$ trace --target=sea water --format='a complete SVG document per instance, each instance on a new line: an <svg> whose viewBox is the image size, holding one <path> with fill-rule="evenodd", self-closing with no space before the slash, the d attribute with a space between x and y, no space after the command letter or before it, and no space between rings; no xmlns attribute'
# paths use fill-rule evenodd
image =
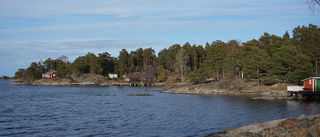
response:
<svg viewBox="0 0 320 137"><path fill-rule="evenodd" d="M161 93L154 91L149 91L153 87L90 87L68 86L40 86L10 85L11 81L0 81L0 136L103 136L115 136L122 137L126 136L149 137L170 137L201 136L227 129L255 123L263 122L271 120L295 117L303 114L308 115L320 114L320 102L308 102L292 100L252 100L245 96L209 96L178 94ZM133 93L148 93L154 96L127 96Z"/></svg>

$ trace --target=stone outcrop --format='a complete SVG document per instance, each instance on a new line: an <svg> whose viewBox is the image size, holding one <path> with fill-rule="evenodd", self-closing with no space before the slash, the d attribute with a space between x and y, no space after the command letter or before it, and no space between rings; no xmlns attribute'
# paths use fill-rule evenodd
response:
<svg viewBox="0 0 320 137"><path fill-rule="evenodd" d="M72 84L72 80L67 78L56 78L52 79L44 79L36 80L30 83L32 84L29 85L70 85Z"/></svg>
<svg viewBox="0 0 320 137"><path fill-rule="evenodd" d="M106 81L106 77L102 76L103 75L91 74L78 74L80 75L71 76L67 78L57 78L47 79L47 78L31 81L24 80L20 80L12 82L12 84L29 85L59 85L63 86L68 85L72 85L72 83L95 83L95 85L98 85Z"/></svg>
<svg viewBox="0 0 320 137"><path fill-rule="evenodd" d="M222 85L221 83L217 83L213 82L214 83L200 84L195 84L197 85L190 84L178 85L166 86L156 89L154 89L165 93L184 94L188 94L209 95L252 95L252 99L294 99L290 95L286 90L286 85L280 85L276 87L266 86L261 86L259 87L250 83L243 83L239 86L230 85Z"/></svg>
<svg viewBox="0 0 320 137"><path fill-rule="evenodd" d="M106 81L106 77L101 75L95 74L83 74L79 75L76 75L72 77L71 77L73 81L73 83L93 83L100 84Z"/></svg>
<svg viewBox="0 0 320 137"><path fill-rule="evenodd" d="M30 82L21 80L16 80L18 81L14 81L10 84L19 85L30 85Z"/></svg>
<svg viewBox="0 0 320 137"><path fill-rule="evenodd" d="M316 137L320 136L320 115L309 116L301 115L301 116L297 118L293 118L277 120L267 122L263 123L259 123L241 127L231 129L215 133L205 136L206 137L267 137L271 136L286 137L292 136L292 137L296 136L297 137Z"/></svg>
<svg viewBox="0 0 320 137"><path fill-rule="evenodd" d="M129 96L153 96L153 95L146 93L133 93L131 94L127 95Z"/></svg>
<svg viewBox="0 0 320 137"><path fill-rule="evenodd" d="M181 84L169 85L161 83L156 84L163 87L155 89L164 93L185 94L209 95L254 95L251 99L295 99L286 92L286 85L282 85L275 87L267 86L269 87L263 86L259 86L261 87L256 86L256 83L249 82L245 83L242 79L235 79L231 81L213 82L201 84L189 84L185 83ZM92 85L105 86L109 86L110 84L106 79L106 77L100 75L94 74L81 74L77 75L73 75L66 78L43 79L32 81L16 81L11 84L37 85L63 85L61 86L68 85Z"/></svg>

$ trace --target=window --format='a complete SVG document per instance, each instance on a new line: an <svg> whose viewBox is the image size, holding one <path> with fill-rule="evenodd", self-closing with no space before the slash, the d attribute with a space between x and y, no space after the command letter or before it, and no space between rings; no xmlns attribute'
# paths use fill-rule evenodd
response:
<svg viewBox="0 0 320 137"><path fill-rule="evenodd" d="M312 79L309 79L309 83L311 86L312 82Z"/></svg>

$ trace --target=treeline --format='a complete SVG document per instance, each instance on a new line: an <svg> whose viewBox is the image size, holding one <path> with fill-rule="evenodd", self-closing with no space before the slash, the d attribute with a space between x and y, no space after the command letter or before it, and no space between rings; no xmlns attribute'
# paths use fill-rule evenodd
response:
<svg viewBox="0 0 320 137"><path fill-rule="evenodd" d="M226 43L218 40L211 43L206 43L206 45L192 45L188 42L182 45L178 44L173 45L160 51L157 56L153 48L149 48L143 49L139 48L135 51L129 52L122 48L117 58L113 57L107 52L101 53L97 55L90 53L79 57L72 62L69 62L67 56L62 56L57 59L53 59L49 58L44 61L34 62L26 69L19 69L15 74L15 78L32 80L41 78L41 74L48 71L56 71L59 77L64 77L84 73L100 74L105 76L109 73L116 73L120 75L140 72L148 72L156 75L159 81L166 82L185 82L202 83L208 81L226 81L237 78L242 78L259 81L259 84L272 84L280 82L295 83L299 83L301 79L311 76L318 76L320 72L319 70L320 50L320 27L310 24L307 26L297 27L293 29L292 36L287 32L282 36L278 36L265 33L258 39L254 39L243 43L233 40Z"/></svg>
<svg viewBox="0 0 320 137"><path fill-rule="evenodd" d="M0 76L0 80L7 80L11 78L8 76Z"/></svg>

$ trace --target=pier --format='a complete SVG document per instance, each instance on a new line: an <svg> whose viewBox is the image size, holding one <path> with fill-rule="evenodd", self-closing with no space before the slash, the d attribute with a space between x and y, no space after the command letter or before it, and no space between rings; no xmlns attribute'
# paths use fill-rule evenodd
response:
<svg viewBox="0 0 320 137"><path fill-rule="evenodd" d="M295 97L297 99L312 99L319 100L320 98L320 77L311 77L301 80L303 82L303 86L287 86L287 90L290 94L290 95Z"/></svg>
<svg viewBox="0 0 320 137"><path fill-rule="evenodd" d="M155 83L153 82L109 82L100 84L92 82L83 82L81 83L71 83L72 85L77 86L100 86L98 85L103 86L154 86Z"/></svg>
<svg viewBox="0 0 320 137"><path fill-rule="evenodd" d="M154 86L154 82L112 82L108 84L111 86Z"/></svg>
<svg viewBox="0 0 320 137"><path fill-rule="evenodd" d="M295 97L295 99L312 99L319 100L320 98L320 92L318 91L310 91L307 89L303 87L305 86L287 86L287 90L290 94L290 95Z"/></svg>
<svg viewBox="0 0 320 137"><path fill-rule="evenodd" d="M96 83L90 82L83 82L81 83L72 83L72 85L84 85L82 86L89 85L98 85Z"/></svg>

